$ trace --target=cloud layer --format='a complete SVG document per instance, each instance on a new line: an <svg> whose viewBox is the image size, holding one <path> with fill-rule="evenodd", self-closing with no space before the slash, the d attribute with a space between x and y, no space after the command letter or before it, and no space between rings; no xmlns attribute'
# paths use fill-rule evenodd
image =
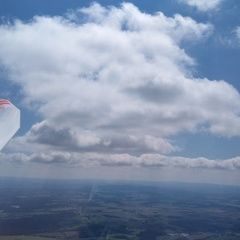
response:
<svg viewBox="0 0 240 240"><path fill-rule="evenodd" d="M240 96L236 89L225 81L220 81L195 78L192 73L195 62L184 50L182 43L204 41L214 29L210 24L197 22L190 18L179 15L168 17L160 12L152 15L144 13L130 3L126 3L119 7L104 7L98 4L69 13L64 17L55 17L39 16L28 22L16 21L12 24L0 25L0 64L7 71L9 80L21 87L24 97L24 103L39 113L43 121L33 126L26 135L15 139L9 147L13 152L23 152L24 159L28 156L31 161L42 161L40 156L47 156L48 161L61 161L61 156L53 157L55 152L63 153L63 161L81 158L89 154L104 162L122 162L123 156L130 156L127 161L137 162L136 165L147 166L158 156L156 165L161 163L162 155L178 150L170 139L180 132L191 132L204 131L228 137L240 135ZM182 158L167 161L169 165L179 166ZM38 155L33 158L33 151Z"/></svg>
<svg viewBox="0 0 240 240"><path fill-rule="evenodd" d="M188 158L184 157L168 156L157 154L143 154L139 156L135 156L127 154L115 154L83 153L53 152L40 153L36 153L28 155L26 154L0 154L0 162L5 161L12 162L20 164L38 164L61 165L65 167L96 167L100 166L109 167L143 167L166 168L186 168L191 169L195 168L208 169L235 170L240 170L240 157L230 159L222 160L212 160L205 158Z"/></svg>

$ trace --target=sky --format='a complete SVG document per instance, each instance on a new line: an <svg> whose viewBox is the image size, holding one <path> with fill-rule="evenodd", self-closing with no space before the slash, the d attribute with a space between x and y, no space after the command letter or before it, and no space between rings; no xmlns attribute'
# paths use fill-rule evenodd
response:
<svg viewBox="0 0 240 240"><path fill-rule="evenodd" d="M236 0L157 0L123 2L110 0L106 1L54 0L21 0L2 0L0 11L0 97L10 99L21 111L21 129L0 154L0 176L34 177L123 179L169 181L206 182L225 184L240 184L240 85L239 81L240 37L240 2Z"/></svg>

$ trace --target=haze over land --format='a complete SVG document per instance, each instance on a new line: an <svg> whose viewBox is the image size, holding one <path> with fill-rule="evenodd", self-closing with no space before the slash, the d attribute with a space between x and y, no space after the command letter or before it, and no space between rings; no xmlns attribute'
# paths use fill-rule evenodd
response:
<svg viewBox="0 0 240 240"><path fill-rule="evenodd" d="M199 184L153 183L134 182L82 181L37 180L30 179L26 180L6 178L0 178L0 185L0 236L0 240L51 240L58 239L79 240L100 240L104 239L119 240L209 240L238 240L240 236L240 210L239 206L240 187L235 187Z"/></svg>

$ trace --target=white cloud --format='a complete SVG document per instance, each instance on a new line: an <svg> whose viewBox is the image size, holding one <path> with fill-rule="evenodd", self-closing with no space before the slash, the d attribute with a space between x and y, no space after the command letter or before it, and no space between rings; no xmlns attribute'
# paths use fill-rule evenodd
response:
<svg viewBox="0 0 240 240"><path fill-rule="evenodd" d="M238 26L235 31L236 35L236 36L240 43L240 26Z"/></svg>
<svg viewBox="0 0 240 240"><path fill-rule="evenodd" d="M11 151L28 153L27 157L32 155L30 151L43 154L60 151L68 156L90 154L96 157L112 160L112 156L137 156L147 154L166 154L177 149L169 139L177 133L185 131L205 131L224 136L240 136L240 94L227 82L193 78L191 70L196 62L183 50L182 43L187 41L194 42L203 40L211 33L213 28L210 24L198 23L191 18L178 15L167 17L162 13L151 15L142 12L130 3L125 3L120 8L112 7L106 8L96 4L69 14L68 17L36 17L30 22L17 21L11 25L0 25L0 64L6 69L9 79L20 87L24 95L24 103L32 106L42 116L43 122L33 126L31 130L24 136L16 138L9 147Z"/></svg>
<svg viewBox="0 0 240 240"><path fill-rule="evenodd" d="M180 0L178 1L183 2L188 5L192 7L196 7L198 10L202 11L206 11L213 10L217 8L218 8L218 7L222 1L223 0Z"/></svg>

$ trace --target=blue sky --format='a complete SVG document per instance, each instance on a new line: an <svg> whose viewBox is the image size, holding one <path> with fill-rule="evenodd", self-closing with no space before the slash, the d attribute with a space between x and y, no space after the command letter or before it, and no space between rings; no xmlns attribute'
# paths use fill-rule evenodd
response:
<svg viewBox="0 0 240 240"><path fill-rule="evenodd" d="M177 65L168 71L174 71L185 76L191 85L190 80L199 79L203 82L207 78L206 88L210 85L209 92L203 92L200 97L207 98L208 105L203 105L204 99L200 103L196 103L196 107L203 106L199 111L203 114L197 119L199 115L198 111L184 109L183 113L189 116L184 120L176 118L176 125L183 121L179 127L166 125L154 121L160 116L149 116L149 122L143 119L137 130L130 127L131 122L123 119L131 120L131 110L122 109L118 111L127 111L128 115L114 116L114 111L111 115L115 122L107 123L100 128L100 122L83 121L83 118L96 118L94 101L99 101L100 91L91 86L88 94L94 94L95 98L88 99L88 95L82 97L70 112L66 110L53 113L50 108L55 102L54 96L45 91L43 95L34 98L33 93L28 93L36 86L26 78L30 77L22 70L22 66L15 66L23 80L16 80L16 73L12 66L20 58L15 53L17 49L25 45L27 37L23 36L21 28L16 25L15 20L21 20L23 26L28 28L26 34L35 34L37 28L45 33L43 21L53 19L54 15L63 17L58 23L70 31L72 30L62 22L70 11L74 12L75 24L81 24L83 16L76 13L77 9L88 8L87 18L92 13L96 19L96 10L89 8L91 1L58 0L38 0L34 1L24 0L19 3L15 0L2 0L0 9L1 25L5 30L1 33L5 33L13 47L3 51L5 40L0 41L1 46L0 53L14 55L5 62L5 55L0 60L1 65L0 80L0 93L2 98L10 98L22 111L22 125L17 137L7 147L4 154L31 154L28 148L32 148L31 141L35 144L33 148L49 154L50 148L54 153L58 151L62 154L68 153L73 154L80 152L84 154L96 153L113 154L128 154L132 157L147 154L160 154L170 158L180 157L194 159L202 157L216 161L218 161L240 157L240 134L238 130L239 102L235 92L240 91L239 77L240 73L239 63L240 55L240 40L237 35L236 30L240 23L240 4L238 0L219 1L219 5L203 11L196 6L190 6L184 0L140 1L131 1L141 14L146 13L152 16L158 12L163 12L165 21L175 21L175 31L170 25L167 30L172 42L179 37L171 48L175 49L177 53L172 53L170 49L166 56L152 68L155 69L164 59L168 59L166 63L170 61ZM136 94L154 94L167 95L164 89L157 93L151 87L152 81L144 90L142 83L135 89L124 84L124 90L127 86L127 91L132 91L130 97L136 98ZM36 61L32 67L38 69L38 59L32 58L33 54L40 54L35 52L35 48L42 47L40 42L33 43L29 46L31 58L23 57L26 61ZM75 137L81 142L80 147L50 138L55 134L58 139L62 136L74 141ZM121 1L96 1L102 8L112 5L121 10ZM121 97L119 99L111 98L107 101L117 101L110 105L101 99L101 104L98 108L105 109L115 107ZM191 25L178 26L179 22L173 17L178 13L187 23L187 17L192 19ZM92 113L78 112L79 108L85 108L81 105L84 100L92 106ZM65 75L64 71L61 71L54 65L52 74L64 79ZM80 73L88 78L93 78L95 72L89 68ZM116 135L116 131L123 131L120 126L128 124L126 133L128 137ZM59 86L64 88L63 84L55 87L53 79L49 86L52 92L62 90ZM160 65L156 78L160 77L164 81L165 76L174 77L167 72L162 75ZM161 50L147 50L142 46L145 51L152 51L146 55L161 55ZM227 114L232 114L236 119L227 119L221 122L217 121ZM102 78L104 91L109 92L109 85L105 85L106 79ZM36 16L45 16L45 20L41 18L35 23L31 20ZM19 43L8 35L12 30L18 39ZM198 91L196 86L196 94L190 95L187 104L191 105L191 99L195 97ZM49 96L54 99L45 104L43 99ZM101 21L100 31L105 32L105 25ZM221 79L229 85L218 86ZM40 74L47 74L49 69L42 70L42 64ZM221 109L218 104L225 105L224 98L228 107ZM85 150L84 138L90 142ZM170 108L178 108L182 107L171 103ZM46 30L47 34L56 25L52 25ZM40 77L34 81L38 81L37 86L41 88ZM151 106L145 113L151 112L155 107ZM99 21L95 19L93 23L99 26ZM81 58L78 62L74 62L76 66L82 62ZM33 78L39 72L31 72ZM68 47L66 42L66 51L73 51ZM85 23L90 24L92 20L87 19ZM56 104L62 104L61 100L56 100ZM190 63L186 56L196 63ZM122 104L128 105L127 98ZM82 119L77 122L75 115ZM98 158L108 158L107 154ZM145 99L146 108L150 107ZM64 114L74 117L65 118ZM155 28L153 34L159 34ZM132 102L132 111L136 111ZM96 140L96 146L90 145ZM159 104L166 100L161 98ZM92 54L98 58L97 52ZM73 69L73 77L77 70ZM111 51L107 46L105 51ZM61 52L61 49L56 49L56 52ZM219 86L219 92L214 92ZM233 109L231 113L226 108ZM137 121L134 115L132 121ZM153 134L159 128L159 133ZM184 94L188 95L189 88ZM179 80L172 80L171 84ZM100 147L101 140L104 147ZM42 42L46 41L43 35ZM123 76L117 76L120 80ZM178 111L171 114L179 114ZM226 86L226 97L224 94ZM210 104L214 105L208 109ZM184 121L189 124L185 126ZM214 113L215 108L219 109ZM148 147L149 144L155 147ZM186 104L185 99L182 104ZM231 120L233 125L231 129ZM144 143L141 142L144 137ZM140 40L147 41L142 38ZM233 87L233 91L229 87ZM193 101L193 109L195 108Z"/></svg>

